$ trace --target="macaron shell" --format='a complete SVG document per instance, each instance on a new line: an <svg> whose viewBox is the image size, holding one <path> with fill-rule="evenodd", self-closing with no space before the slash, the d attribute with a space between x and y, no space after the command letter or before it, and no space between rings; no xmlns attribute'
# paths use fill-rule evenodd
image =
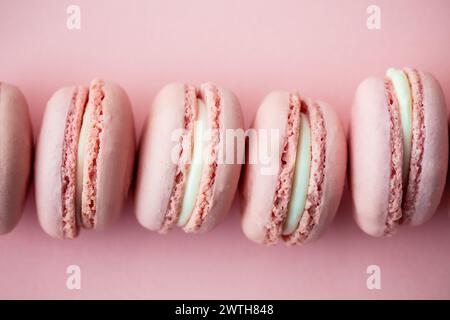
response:
<svg viewBox="0 0 450 320"><path fill-rule="evenodd" d="M161 89L155 98L144 128L140 144L137 183L135 195L136 216L140 224L148 229L156 231L161 228L167 210L176 173L178 159L173 159L180 151L179 145L173 134L184 127L185 101L185 94L184 85L180 83L172 83Z"/></svg>
<svg viewBox="0 0 450 320"><path fill-rule="evenodd" d="M248 154L244 168L244 173L241 188L242 199L241 203L242 213L242 226L244 234L250 239L258 243L264 243L267 231L266 226L271 222L271 214L276 187L278 179L278 172L280 164L280 160L286 135L286 129L289 110L289 93L280 91L270 93L263 101L256 114L253 124L251 128L256 130L254 137L249 139L248 148ZM261 156L268 157L269 163L263 163L264 159L259 159L259 154L260 150L267 150L268 154L261 154ZM257 146L262 142L268 143L264 146ZM260 138L260 134L266 135L264 140ZM264 129L264 132L260 132L259 129ZM275 130L273 135L271 130Z"/></svg>
<svg viewBox="0 0 450 320"><path fill-rule="evenodd" d="M337 114L333 108L326 103L317 100L316 103L320 108L324 122L326 138L325 145L325 163L323 175L324 179L322 186L322 192L321 203L319 206L317 221L307 238L300 242L305 243L318 239L321 236L332 221L337 211L342 195L345 181L347 160L347 145L344 130L341 122ZM311 105L315 102L308 99L306 104Z"/></svg>
<svg viewBox="0 0 450 320"><path fill-rule="evenodd" d="M361 83L357 89L352 108L350 132L350 185L355 209L354 214L356 222L364 232L374 236L383 236L385 229L385 224L388 213L388 204L390 192L390 161L391 157L390 140L390 116L387 105L384 80L375 78L368 78Z"/></svg>
<svg viewBox="0 0 450 320"><path fill-rule="evenodd" d="M62 232L61 219L62 215L61 178L62 149L63 147L65 126L67 114L75 87L65 87L55 92L49 100L47 104L43 119L37 146L35 162L35 195L38 217L41 226L46 233L53 237L62 238Z"/></svg>
<svg viewBox="0 0 450 320"><path fill-rule="evenodd" d="M102 125L103 130L100 136L100 148L97 161L97 187L96 192L97 204L95 229L102 229L118 218L122 210L123 203L127 196L131 181L134 162L135 146L135 138L134 121L130 101L125 91L119 86L115 84L106 82L103 87L104 95L102 103L103 116Z"/></svg>
<svg viewBox="0 0 450 320"><path fill-rule="evenodd" d="M0 197L0 235L9 232L16 226L22 215L22 211L27 192L31 166L32 150L32 132L30 118L27 104L23 95L17 87L6 83L1 82L0 85Z"/></svg>
<svg viewBox="0 0 450 320"><path fill-rule="evenodd" d="M433 216L439 203L443 193L446 179L448 163L448 139L447 116L446 104L443 92L437 80L431 74L419 72L423 87L423 96L425 131L425 143L422 164L422 171L416 199L415 211L411 218L410 224L414 226L420 225Z"/></svg>
<svg viewBox="0 0 450 320"><path fill-rule="evenodd" d="M222 87L209 83L200 85L200 90L204 90L206 86L213 86L217 89L220 99L220 104L221 112L219 118L221 139L223 139L218 152L218 159L226 160L227 159L234 159L234 163L230 164L219 163L215 170L215 181L213 186L212 195L209 201L210 209L204 218L198 232L205 232L210 230L218 224L228 213L232 204L237 187L244 154L244 142L243 119L242 111L238 100L232 92ZM241 129L241 141L226 141L226 129ZM195 228L195 216L194 219L190 219L185 227L187 230ZM232 150L233 142L235 147Z"/></svg>

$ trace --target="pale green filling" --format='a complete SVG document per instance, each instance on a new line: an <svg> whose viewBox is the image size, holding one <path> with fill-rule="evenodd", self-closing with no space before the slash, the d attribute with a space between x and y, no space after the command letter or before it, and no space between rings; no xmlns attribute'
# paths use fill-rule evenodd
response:
<svg viewBox="0 0 450 320"><path fill-rule="evenodd" d="M307 196L310 174L311 160L311 135L309 122L306 115L302 113L300 121L300 130L297 151L293 187L288 208L288 212L283 231L283 235L288 235L295 231L299 223L301 217L304 212Z"/></svg>
<svg viewBox="0 0 450 320"><path fill-rule="evenodd" d="M197 118L194 124L194 136L192 156L187 178L185 189L182 201L181 212L177 224L180 227L185 225L189 219L194 208L199 190L202 173L203 161L203 139L206 128L206 108L202 100L198 99L198 113Z"/></svg>
<svg viewBox="0 0 450 320"><path fill-rule="evenodd" d="M386 75L391 81L397 98L398 99L403 137L403 155L402 178L404 185L407 181L409 172L411 152L412 128L412 98L410 86L408 79L404 71L391 68L387 70Z"/></svg>
<svg viewBox="0 0 450 320"><path fill-rule="evenodd" d="M92 110L92 106L88 103L83 116L82 125L80 131L78 144L77 155L77 174L76 197L76 207L79 214L81 211L81 201L83 181L83 176L85 157L85 150L87 142L90 125L90 114Z"/></svg>

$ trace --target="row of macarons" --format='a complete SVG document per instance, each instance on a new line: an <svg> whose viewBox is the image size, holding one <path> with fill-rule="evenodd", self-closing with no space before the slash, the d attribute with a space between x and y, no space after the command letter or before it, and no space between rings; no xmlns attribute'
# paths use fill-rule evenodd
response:
<svg viewBox="0 0 450 320"><path fill-rule="evenodd" d="M195 86L179 83L169 84L160 90L153 101L138 144L135 136L134 121L130 102L124 90L116 84L97 79L88 86L65 87L55 92L48 101L36 146L34 146L27 103L19 88L0 82L0 235L9 232L17 225L21 217L31 175L34 150L34 185L38 220L44 231L55 238L75 239L82 229L103 229L118 219L127 196L132 195L138 223L150 230L165 233L177 226L190 233L204 232L212 229L227 215L236 193L241 194L242 228L246 236L255 242L270 245L281 241L291 245L304 243L318 238L332 221L341 200L348 165L355 220L362 230L371 236L390 236L402 225L420 226L433 215L443 195L448 165L448 128L446 104L440 84L432 75L410 68L387 70L385 77L371 77L363 81L357 89L353 102L349 134L347 135L336 112L327 103L306 98L295 92L274 91L265 97L257 111L245 143L236 143L235 135L227 136L224 131L244 132L242 111L237 97L227 89L212 83ZM262 139L269 132L274 134Z"/></svg>

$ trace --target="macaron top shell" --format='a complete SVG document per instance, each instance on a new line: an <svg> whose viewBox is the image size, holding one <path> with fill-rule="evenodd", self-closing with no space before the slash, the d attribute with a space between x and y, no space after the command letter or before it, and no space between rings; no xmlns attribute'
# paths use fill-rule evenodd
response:
<svg viewBox="0 0 450 320"><path fill-rule="evenodd" d="M196 88L192 86L178 83L172 83L161 89L154 101L141 139L136 192L136 213L138 221L146 228L164 233L176 224L180 210L187 173L189 168L190 154L193 144L192 122L196 115L197 99L202 99L207 109L207 127L211 136L207 138L204 150L204 155L211 160L217 159L203 166L199 192L194 209L187 223L183 227L186 232L202 232L213 228L228 211L231 205L239 177L241 162L237 161L232 164L223 164L217 161L225 158L229 152L234 157L236 151L221 147L223 142L222 138L226 139L225 129L242 129L243 125L242 113L236 97L226 89L211 83L205 83ZM172 215L168 221L167 214ZM243 143L242 148L241 156L243 156Z"/></svg>
<svg viewBox="0 0 450 320"><path fill-rule="evenodd" d="M128 195L133 173L136 144L134 122L131 106L128 96L121 87L113 83L105 82L103 91L105 95L102 104L103 108L102 127L102 131L100 135L100 147L97 160L97 181L96 198L97 204L96 229L103 229L114 221L119 217L122 210L122 206Z"/></svg>
<svg viewBox="0 0 450 320"><path fill-rule="evenodd" d="M101 103L102 107L102 117L101 126L97 127L98 133L95 179L95 218L93 228L101 229L113 222L119 215L131 181L135 146L134 125L130 103L126 94L120 87L114 84L101 82L103 95ZM62 192L64 186L62 176L62 168L63 150L69 109L77 90L88 89L83 87L66 87L55 92L48 102L44 116L36 153L35 176L35 184L36 202L39 220L42 227L49 235L59 238L72 238L77 236L78 232L74 231L66 234L63 227ZM76 224L76 229L82 222L82 218L78 217L72 223ZM73 141L74 147L78 146L77 141ZM86 152L89 148L85 150L77 150L77 152ZM90 95L87 104L92 103ZM94 80L93 85L101 80Z"/></svg>
<svg viewBox="0 0 450 320"><path fill-rule="evenodd" d="M393 198L390 182L392 177L392 163L397 164L398 169L402 166L401 157L393 162L391 143L393 136L386 92L386 85L385 80L378 78L368 78L359 85L353 102L350 141L351 158L350 165L350 183L355 209L355 219L361 229L370 235L381 236L394 233L398 224L420 225L431 217L435 212L444 188L448 159L448 148L447 117L444 97L438 82L429 74L406 68L404 70L410 80L413 98L413 140L411 154L411 164L407 186L403 186L400 179L401 190L399 195ZM399 214L393 227L388 226L390 200L399 198L397 206ZM422 112L417 112L420 107Z"/></svg>
<svg viewBox="0 0 450 320"><path fill-rule="evenodd" d="M390 117L387 107L384 80L375 78L368 78L359 85L355 96L352 110L350 134L350 155L351 185L356 212L365 213L355 215L356 221L366 233L376 236L383 235L388 214L388 207L390 192L390 187L389 183L391 172L390 121Z"/></svg>
<svg viewBox="0 0 450 320"><path fill-rule="evenodd" d="M31 166L32 152L32 131L28 107L25 99L23 95L17 87L0 81L0 234L6 233L12 230L17 224L20 219L27 191Z"/></svg>
<svg viewBox="0 0 450 320"><path fill-rule="evenodd" d="M444 190L448 167L448 143L447 114L446 103L442 89L439 83L431 74L418 72L422 81L423 93L424 128L425 128L423 158L421 162L420 172L420 181L418 182L416 198L414 204L411 209L409 225L417 226L422 224L431 218L435 212Z"/></svg>
<svg viewBox="0 0 450 320"><path fill-rule="evenodd" d="M185 84L177 83L168 85L161 89L155 98L153 104L143 129L139 150L138 170L137 181L135 196L136 215L140 224L151 230L159 230L162 226L163 221L168 207L172 189L175 178L179 156L181 149L176 133L184 127L185 107ZM172 157L175 161L171 161Z"/></svg>
<svg viewBox="0 0 450 320"><path fill-rule="evenodd" d="M282 158L286 150L286 142L290 137L288 127L289 110L292 98L290 92L272 92L265 98L257 112L252 128L256 130L255 135L257 139L249 139L247 160L241 187L242 193L242 224L243 230L247 237L258 243L273 244L280 239L284 240L287 244L298 244L317 239L334 217L342 195L345 175L346 159L346 145L344 132L340 121L332 108L323 102L306 99L302 100L302 112L306 112L310 121L312 161L307 200L305 210L296 229L291 235L281 236L281 230L271 237L268 233L268 228L273 222L273 211L275 195L280 183L284 184L286 189L276 202L283 201L283 205L280 210L285 211L290 196L293 172L280 178L280 173L284 164L290 167L295 161L295 155ZM260 139L265 134L271 137Z"/></svg>
<svg viewBox="0 0 450 320"><path fill-rule="evenodd" d="M267 235L266 226L271 222L271 212L273 205L273 199L276 191L280 161L283 150L284 142L287 136L286 131L289 108L289 94L286 92L273 92L265 97L256 114L251 127L257 131L249 137L245 169L242 184L242 194L243 198L241 204L243 213L242 222L243 230L247 237L259 243L264 243ZM263 134L267 136L264 138L260 138ZM266 131L258 132L261 128ZM257 141L251 140L257 138Z"/></svg>

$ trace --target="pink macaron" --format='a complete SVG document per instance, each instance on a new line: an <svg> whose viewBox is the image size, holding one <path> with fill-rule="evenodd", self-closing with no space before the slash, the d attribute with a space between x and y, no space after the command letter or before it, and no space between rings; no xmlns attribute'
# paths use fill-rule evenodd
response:
<svg viewBox="0 0 450 320"><path fill-rule="evenodd" d="M440 201L444 188L448 163L448 136L446 104L442 90L437 80L431 75L411 68L397 69L390 68L384 78L368 78L359 85L353 102L350 137L350 171L351 189L355 210L354 215L357 223L363 231L372 236L381 236L392 235L400 225L421 225L433 215Z"/></svg>
<svg viewBox="0 0 450 320"><path fill-rule="evenodd" d="M32 131L28 107L25 98L18 88L12 85L0 81L0 234L4 234L12 230L17 224L21 217L24 203L26 197L31 167L32 151Z"/></svg>
<svg viewBox="0 0 450 320"><path fill-rule="evenodd" d="M139 223L147 229L164 233L176 226L187 232L202 232L212 229L229 211L238 183L244 150L243 135L243 117L239 103L234 94L220 86L208 82L197 87L180 83L172 83L161 89L154 100L140 143L136 193L136 213ZM242 139L236 143L233 134L240 134Z"/></svg>
<svg viewBox="0 0 450 320"><path fill-rule="evenodd" d="M344 130L334 110L326 103L305 99L295 92L271 92L263 101L256 114L252 127L247 131L248 139L245 169L241 187L242 193L242 228L248 238L258 243L272 245L281 240L290 245L301 244L318 238L333 219L341 199L345 178L347 150Z"/></svg>
<svg viewBox="0 0 450 320"><path fill-rule="evenodd" d="M135 150L135 138L133 116L128 96L120 86L100 80L93 80L89 87L83 86L65 87L54 93L47 104L37 147L35 170L35 193L39 222L46 233L57 238L73 239L77 237L81 228L88 229L102 229L118 218L124 201L128 193L132 175Z"/></svg>

